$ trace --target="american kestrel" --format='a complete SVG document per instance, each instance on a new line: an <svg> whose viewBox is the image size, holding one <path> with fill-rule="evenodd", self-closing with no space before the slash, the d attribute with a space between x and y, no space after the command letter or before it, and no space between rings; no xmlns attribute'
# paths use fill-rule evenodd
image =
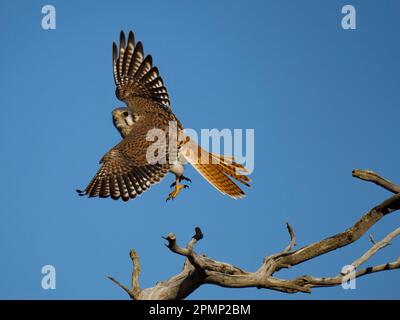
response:
<svg viewBox="0 0 400 320"><path fill-rule="evenodd" d="M118 99L125 102L127 107L117 108L112 111L113 122L123 139L103 156L100 161L101 167L85 190L77 190L80 196L87 195L91 197L109 197L126 201L134 198L150 188L150 186L161 181L169 171L175 174L174 190L169 194L167 200L175 198L186 185L181 183L182 179L191 181L183 175L185 163L189 163L211 184L221 192L236 199L246 195L231 178L249 186L250 179L246 175L247 171L244 166L235 162L233 157L229 157L207 152L184 134L182 125L170 108L169 95L157 68L153 67L151 55L144 56L142 42L135 43L133 32L129 32L127 43L124 34L121 30L119 48L113 42L113 71L116 88L116 95ZM156 132L164 132L166 138L164 143L158 142L156 155L165 152L164 161L149 161L149 148L153 146L155 142L149 139L149 132ZM178 132L176 136L172 137L171 124L175 124Z"/></svg>

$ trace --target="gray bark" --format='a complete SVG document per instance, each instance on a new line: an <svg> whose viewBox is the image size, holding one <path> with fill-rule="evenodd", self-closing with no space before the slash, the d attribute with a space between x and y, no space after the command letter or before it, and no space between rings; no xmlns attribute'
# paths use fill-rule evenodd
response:
<svg viewBox="0 0 400 320"><path fill-rule="evenodd" d="M165 281L158 282L154 287L143 289L139 288L139 278L140 268L138 255L135 250L131 250L130 255L133 265L131 289L126 287L113 278L109 278L125 291L134 300L171 300L184 299L200 286L204 284L212 284L229 288L239 288L252 287L275 290L287 293L295 293L300 292L311 293L311 289L315 287L328 287L340 285L349 278L349 274L341 274L331 277L318 277L307 275L292 279L283 279L272 276L281 269L291 267L355 242L383 217L400 209L400 186L394 184L371 171L365 170L353 170L353 176L360 179L374 183L393 193L393 195L363 215L353 226L342 232L294 251L293 248L296 244L295 234L291 226L287 224L290 240L288 246L280 252L264 258L258 270L254 272L249 272L228 263L218 261L199 254L194 251L194 245L204 237L200 228L195 228L195 234L185 247L179 246L175 234L171 233L164 238L167 242L167 246L171 252L187 257L181 272ZM351 264L356 269L355 277L360 277L368 274L400 268L400 256L395 261L384 264L361 269L360 266L381 249L387 246L391 240L400 234L400 227L390 233L381 241L377 242L371 238L373 246L359 258Z"/></svg>

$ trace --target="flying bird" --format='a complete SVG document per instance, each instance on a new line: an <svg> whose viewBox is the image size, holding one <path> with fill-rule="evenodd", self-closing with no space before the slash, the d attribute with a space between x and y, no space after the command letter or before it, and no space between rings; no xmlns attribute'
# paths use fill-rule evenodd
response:
<svg viewBox="0 0 400 320"><path fill-rule="evenodd" d="M105 154L100 161L101 166L97 173L84 190L77 190L78 194L82 196L122 199L124 202L135 198L163 179L171 171L175 176L175 182L170 186L175 188L168 196L166 200L175 199L182 189L188 187L182 180L191 181L184 175L184 164L189 163L212 185L222 193L236 199L244 197L245 193L232 179L250 187L250 180L247 175L248 171L244 166L235 162L233 157L224 156L208 152L196 144L197 143L184 134L184 127L171 110L169 95L157 68L153 64L151 55L144 56L143 46L140 41L135 43L134 33L130 31L126 42L124 31L120 32L119 48L114 41L112 48L113 73L116 86L116 97L128 106L117 108L112 111L113 124L122 136L122 140ZM149 161L149 149L155 142L148 139L148 133L155 129L164 133L166 137L164 144L159 141L156 154L165 153L165 161ZM175 124L178 132L177 137L172 137L170 128L171 122Z"/></svg>

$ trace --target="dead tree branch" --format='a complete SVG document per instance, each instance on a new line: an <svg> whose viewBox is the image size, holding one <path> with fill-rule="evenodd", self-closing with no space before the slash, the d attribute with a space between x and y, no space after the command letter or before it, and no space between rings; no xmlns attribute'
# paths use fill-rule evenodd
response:
<svg viewBox="0 0 400 320"><path fill-rule="evenodd" d="M400 187L372 172L367 170L353 170L353 177L372 182L395 194L367 212L352 226L346 230L333 236L292 251L296 243L295 235L291 226L287 223L287 227L290 238L288 246L281 252L265 257L259 269L254 272L249 272L227 263L217 261L196 253L193 246L204 237L201 229L197 227L194 235L185 247L178 246L176 235L171 233L164 238L167 242L166 246L173 252L186 257L182 271L177 275L165 281L159 282L153 287L141 290L138 282L140 269L137 252L132 250L130 254L134 267L132 275L132 288L129 289L110 276L109 278L124 290L133 299L141 300L145 299L164 300L184 299L200 286L204 284L212 284L229 288L239 288L252 287L275 290L287 293L295 293L299 292L310 293L313 287L322 287L337 286L348 280L349 274L340 273L333 277L316 277L307 275L293 279L282 279L272 276L280 270L293 266L348 245L356 241L384 216L400 209ZM400 257L392 262L363 269L357 269L381 249L387 246L394 238L400 234L400 228L398 228L379 241L373 241L373 246L360 257L351 264L355 271L354 277L359 277L373 273L400 268Z"/></svg>
<svg viewBox="0 0 400 320"><path fill-rule="evenodd" d="M133 249L129 252L132 262L133 266L133 270L131 279L131 284L132 288L130 289L129 289L112 277L107 277L111 280L124 290L131 298L137 300L141 291L140 287L139 286L139 281L140 267L139 260L137 252Z"/></svg>

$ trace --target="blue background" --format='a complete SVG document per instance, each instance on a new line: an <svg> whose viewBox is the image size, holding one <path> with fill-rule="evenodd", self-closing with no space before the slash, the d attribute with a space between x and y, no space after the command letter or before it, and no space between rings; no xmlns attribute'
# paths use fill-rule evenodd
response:
<svg viewBox="0 0 400 320"><path fill-rule="evenodd" d="M197 251L252 271L258 268L264 256L277 252L287 245L286 220L291 223L296 233L299 247L329 236L350 226L366 211L390 196L389 192L351 177L352 168L372 169L393 181L400 182L399 162L400 72L399 20L400 4L396 1L350 1L357 9L357 30L343 30L341 9L348 1L213 1L84 1L3 1L0 5L0 88L0 134L2 179L0 185L0 298L47 299L126 299L126 294L105 277L110 274L127 285L130 281L131 264L128 253L132 247L138 250L142 268L140 280L143 289L180 272L184 259L165 249L161 236L174 231L182 244L189 240L195 226L201 226L206 236L197 246ZM145 195L127 203L105 199L89 199L78 197L74 189L85 187L96 171L100 157L120 139L111 122L111 109L124 105L115 98L111 62L111 42L117 40L121 29L135 31L136 38L143 41L145 52L152 54L169 90L174 111L186 126L192 128L255 128L255 158L254 185L244 200L234 201L218 193L190 167L186 172L194 183L173 202L164 202L173 179L171 175ZM331 299L400 298L396 284L400 279L398 270L366 276L357 280L357 290L344 290L340 287L315 289L312 294L287 295L267 290L221 288L205 284L189 298L268 299ZM297 275L334 276L371 246L367 234L355 244L275 275L294 279ZM55 5L57 12L57 29L46 31L41 28L41 7L47 4ZM378 240L400 224L397 213L386 217L369 232ZM41 268L47 264L54 265L57 271L57 290L43 290ZM397 259L399 245L395 243L380 252L366 265L383 263Z"/></svg>

